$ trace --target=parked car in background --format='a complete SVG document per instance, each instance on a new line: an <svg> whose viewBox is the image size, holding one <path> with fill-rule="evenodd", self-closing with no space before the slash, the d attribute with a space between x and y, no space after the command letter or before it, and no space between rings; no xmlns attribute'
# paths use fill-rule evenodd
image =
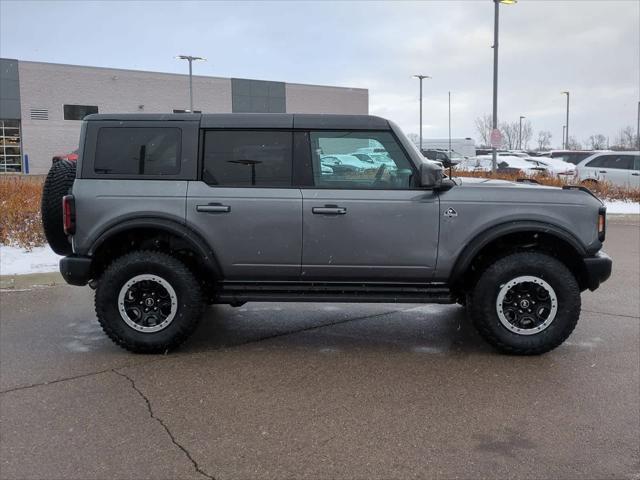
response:
<svg viewBox="0 0 640 480"><path fill-rule="evenodd" d="M560 158L545 157L539 156L532 156L528 153L523 151L512 151L508 153L499 152L498 157L509 156L516 156L538 166L546 167L550 174L566 179L575 176L576 169L574 164L566 162Z"/></svg>
<svg viewBox="0 0 640 480"><path fill-rule="evenodd" d="M376 166L379 166L383 164L389 166L393 166L395 165L393 161L386 152L384 153L367 153L369 154L355 152L357 153L351 153L350 155L354 156L366 163L372 164Z"/></svg>
<svg viewBox="0 0 640 480"><path fill-rule="evenodd" d="M476 149L474 140L471 138L445 138L441 139L423 139L422 141L421 150L430 150L449 151L449 150L457 152L462 157L468 157L476 155Z"/></svg>
<svg viewBox="0 0 640 480"><path fill-rule="evenodd" d="M601 182L607 182L619 186L635 188L640 188L640 152L606 152L594 154L586 158L577 165L577 176L579 181L584 184L591 184Z"/></svg>
<svg viewBox="0 0 640 480"><path fill-rule="evenodd" d="M445 168L448 168L456 165L465 158L458 153L454 151L449 152L444 150L436 149L427 149L420 152L428 159L440 162Z"/></svg>
<svg viewBox="0 0 640 480"><path fill-rule="evenodd" d="M588 157L598 152L591 150L552 150L550 151L541 153L540 156L552 158L556 158L575 165L579 164L583 160Z"/></svg>
<svg viewBox="0 0 640 480"><path fill-rule="evenodd" d="M364 161L354 155L348 154L335 154L331 155L323 155L320 157L322 166L330 167L334 172L340 174L348 172L359 172L372 169L376 169L380 166L372 161Z"/></svg>
<svg viewBox="0 0 640 480"><path fill-rule="evenodd" d="M516 156L508 155L499 155L497 161L497 171L503 173L521 173L525 175L541 174L545 175L550 173L546 166ZM492 170L492 155L480 155L462 160L456 167L457 170L487 172Z"/></svg>
<svg viewBox="0 0 640 480"><path fill-rule="evenodd" d="M61 155L55 155L52 159L52 163L55 163L59 161L64 160L72 161L74 162L78 160L78 153L79 149L76 149L70 153Z"/></svg>

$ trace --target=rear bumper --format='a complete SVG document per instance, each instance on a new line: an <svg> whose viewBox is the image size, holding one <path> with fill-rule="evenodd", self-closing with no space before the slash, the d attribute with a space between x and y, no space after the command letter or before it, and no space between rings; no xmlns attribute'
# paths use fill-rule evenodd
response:
<svg viewBox="0 0 640 480"><path fill-rule="evenodd" d="M61 259L59 264L60 272L64 279L69 284L79 286L83 286L87 284L91 278L91 269L92 259L89 257L71 255Z"/></svg>
<svg viewBox="0 0 640 480"><path fill-rule="evenodd" d="M599 251L594 257L588 257L583 259L586 273L587 287L592 291L598 288L602 282L606 281L610 277L612 270L612 260L604 251Z"/></svg>

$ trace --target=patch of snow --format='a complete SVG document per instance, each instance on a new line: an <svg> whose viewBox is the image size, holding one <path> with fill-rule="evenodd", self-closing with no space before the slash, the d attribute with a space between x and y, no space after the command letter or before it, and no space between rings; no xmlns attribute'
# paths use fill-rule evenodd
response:
<svg viewBox="0 0 640 480"><path fill-rule="evenodd" d="M607 209L607 214L640 214L640 203L636 202L627 202L618 200L616 201L606 201L604 202Z"/></svg>
<svg viewBox="0 0 640 480"><path fill-rule="evenodd" d="M59 270L59 261L61 257L52 251L49 246L35 247L29 252L24 249L19 247L0 245L0 275L24 274L50 272L54 272Z"/></svg>

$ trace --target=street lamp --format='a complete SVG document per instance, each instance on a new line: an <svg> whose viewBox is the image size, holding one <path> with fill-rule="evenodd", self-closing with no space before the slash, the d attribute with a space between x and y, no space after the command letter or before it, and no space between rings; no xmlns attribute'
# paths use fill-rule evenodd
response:
<svg viewBox="0 0 640 480"><path fill-rule="evenodd" d="M431 79L432 77L425 75L419 74L412 77L419 79L420 89L420 95L419 99L420 109L419 117L420 121L419 128L419 149L422 153L422 110L423 112L422 105L422 96L423 98L422 91L423 93L422 84L423 79Z"/></svg>
<svg viewBox="0 0 640 480"><path fill-rule="evenodd" d="M498 82L498 48L499 44L498 40L499 34L499 7L500 3L508 5L517 3L517 0L494 0L494 43L493 47L494 51L493 91L493 107L492 124L493 132L497 131L498 120L497 119L497 104ZM496 146L492 145L492 172L495 173L497 169L497 150Z"/></svg>
<svg viewBox="0 0 640 480"><path fill-rule="evenodd" d="M564 91L560 93L567 96L566 113L566 132L565 149L569 149L569 108L570 92L568 91Z"/></svg>
<svg viewBox="0 0 640 480"><path fill-rule="evenodd" d="M526 116L520 116L519 119L519 138L518 145L519 150L523 149L522 148L522 120L526 118Z"/></svg>
<svg viewBox="0 0 640 480"><path fill-rule="evenodd" d="M565 144L565 137L566 125L563 125L562 142L562 147L561 147L563 150L566 149Z"/></svg>
<svg viewBox="0 0 640 480"><path fill-rule="evenodd" d="M179 55L175 57L176 59L187 60L189 65L189 83L190 105L190 112L193 112L193 97L192 76L192 62L200 60L202 61L206 61L206 59L202 57L193 56L187 55Z"/></svg>

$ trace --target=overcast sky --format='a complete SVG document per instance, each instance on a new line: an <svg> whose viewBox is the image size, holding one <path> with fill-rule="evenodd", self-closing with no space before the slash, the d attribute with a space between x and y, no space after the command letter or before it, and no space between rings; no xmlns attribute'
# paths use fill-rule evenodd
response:
<svg viewBox="0 0 640 480"><path fill-rule="evenodd" d="M493 3L489 0L401 2L193 2L41 2L0 0L0 55L4 58L183 73L187 65L173 58L177 53L204 56L209 61L195 65L196 74L369 88L370 112L397 121L407 133L418 131L418 81L410 77L418 72L434 77L424 81L424 137L447 137L447 91L452 91L453 137L478 137L473 119L491 111L492 83ZM640 86L640 0L520 0L519 4L501 7L499 120L516 121L521 114L531 120L534 130L551 130L554 145L560 145L565 109L563 90L571 90L571 135L582 141L595 132L614 138L621 126L636 125Z"/></svg>

